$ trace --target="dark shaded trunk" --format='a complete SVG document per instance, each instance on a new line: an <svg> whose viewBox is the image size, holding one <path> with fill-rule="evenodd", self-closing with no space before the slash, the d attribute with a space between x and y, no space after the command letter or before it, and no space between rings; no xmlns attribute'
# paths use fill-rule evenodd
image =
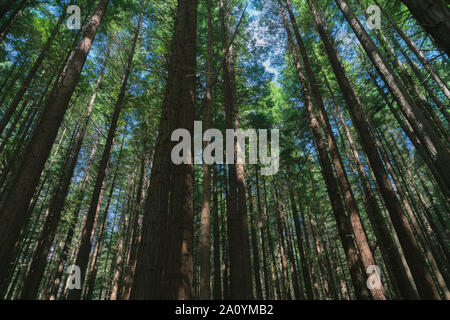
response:
<svg viewBox="0 0 450 320"><path fill-rule="evenodd" d="M236 156L236 164L233 158L233 164L228 165L230 197L229 226L230 282L230 298L235 299L250 299L253 295L251 276L250 271L251 267L249 245L247 214L247 206L245 196L245 182L243 165L240 161L242 148L236 138L233 145ZM230 35L230 14L228 6L228 0L221 0L220 5L220 9L222 28L222 50L226 58L223 70L225 98L226 128L235 130L239 129L237 93L235 69L235 54Z"/></svg>
<svg viewBox="0 0 450 320"><path fill-rule="evenodd" d="M434 40L438 47L446 52L449 57L450 55L450 37L448 36L450 33L450 10L447 4L443 3L446 1L438 0L402 0L414 17L418 22Z"/></svg>
<svg viewBox="0 0 450 320"><path fill-rule="evenodd" d="M190 299L192 295L192 282L193 268L192 264L193 204L193 164L171 165L170 154L172 143L170 137L174 129L183 128L193 132L196 58L195 52L196 48L197 0L189 0L178 3L168 74L157 141L153 161L153 165L150 180L150 191L145 205L142 240L139 250L135 277L132 290L132 298L139 299L162 299L167 298Z"/></svg>

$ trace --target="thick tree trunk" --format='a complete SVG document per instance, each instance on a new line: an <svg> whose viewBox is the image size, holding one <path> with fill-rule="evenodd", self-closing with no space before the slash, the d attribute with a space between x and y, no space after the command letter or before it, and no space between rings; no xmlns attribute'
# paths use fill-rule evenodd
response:
<svg viewBox="0 0 450 320"><path fill-rule="evenodd" d="M450 33L450 10L445 1L439 0L402 0L419 24L426 30L428 34L432 36L438 47L446 52L449 57L450 55L450 39L448 36Z"/></svg>
<svg viewBox="0 0 450 320"><path fill-rule="evenodd" d="M178 1L178 4L168 75L157 142L153 162L153 167L150 180L150 191L146 202L143 225L142 241L140 245L135 278L132 291L132 297L138 299L161 299L166 298L177 299L190 299L192 295L192 280L193 268L192 264L193 188L192 184L193 176L193 164L171 165L170 154L171 145L170 137L174 129L184 128L191 132L193 128L193 115L195 88L197 5L197 0ZM169 194L171 190L170 203L169 209Z"/></svg>

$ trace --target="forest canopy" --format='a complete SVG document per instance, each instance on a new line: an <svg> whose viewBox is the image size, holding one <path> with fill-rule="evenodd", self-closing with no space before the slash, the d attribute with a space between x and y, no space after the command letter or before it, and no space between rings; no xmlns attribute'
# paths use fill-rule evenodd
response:
<svg viewBox="0 0 450 320"><path fill-rule="evenodd" d="M341 300L450 300L450 6L443 0L63 0L1 0L0 4L0 300L128 300L133 299L206 300L239 299L248 300Z"/></svg>

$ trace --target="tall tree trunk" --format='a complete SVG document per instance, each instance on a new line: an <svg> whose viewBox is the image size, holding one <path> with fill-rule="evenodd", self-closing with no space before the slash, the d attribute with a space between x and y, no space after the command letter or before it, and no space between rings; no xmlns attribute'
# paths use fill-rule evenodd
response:
<svg viewBox="0 0 450 320"><path fill-rule="evenodd" d="M209 164L203 163L203 182L202 189L203 193L202 198L201 221L200 257L200 299L207 300L211 298L211 241L210 236L211 232L210 217L210 204L211 182L211 172ZM212 53L213 45L212 4L212 0L208 0L208 34L206 70L206 88L204 110L204 131L208 130L210 126L210 112L212 97ZM203 148L206 148L207 142L203 142Z"/></svg>
<svg viewBox="0 0 450 320"><path fill-rule="evenodd" d="M269 294L270 288L269 279L268 264L271 262L268 260L267 253L266 244L265 240L262 216L263 214L261 204L261 200L259 183L258 178L258 166L255 167L256 187L257 198L258 216L258 226L260 237L260 242L262 261L263 265L264 283L264 294L265 292L264 298L269 300L270 296Z"/></svg>
<svg viewBox="0 0 450 320"><path fill-rule="evenodd" d="M249 245L246 199L244 170L242 162L242 148L236 138L233 144L236 155L237 163L229 164L229 179L231 211L229 212L230 228L229 232L230 264L230 290L231 298L236 299L247 299L252 298L253 294L251 276L250 271L251 267ZM220 0L220 7L221 19L222 27L223 53L226 57L224 67L225 112L226 114L226 128L235 130L239 129L237 93L235 70L235 54L230 35L230 14L228 4L228 0Z"/></svg>
<svg viewBox="0 0 450 320"><path fill-rule="evenodd" d="M218 190L217 183L218 185L217 170L217 165L213 165L213 205L212 209L213 217L213 231L214 239L213 237L214 265L214 281L213 300L221 300L223 290L222 285L221 275L220 252L220 247L219 213ZM223 214L223 212L220 213Z"/></svg>
<svg viewBox="0 0 450 320"><path fill-rule="evenodd" d="M257 238L258 237L256 227L255 215L251 190L250 180L248 183L247 190L249 206L250 220L251 238L252 242L253 266L253 271L256 293L256 299L262 300L262 289L260 271L260 265L258 245Z"/></svg>
<svg viewBox="0 0 450 320"><path fill-rule="evenodd" d="M151 174L149 195L146 202L144 215L142 241L140 246L132 292L132 297L138 299L156 299L169 298L188 299L192 297L192 280L193 268L192 264L193 190L192 182L193 178L193 164L184 164L176 166L170 164L170 147L174 144L169 141L173 130L179 128L184 128L191 132L193 128L193 115L195 88L197 5L197 0L178 1L178 3L166 88L163 104L158 137L153 160L153 168ZM169 207L169 191L173 191L170 197L170 210Z"/></svg>

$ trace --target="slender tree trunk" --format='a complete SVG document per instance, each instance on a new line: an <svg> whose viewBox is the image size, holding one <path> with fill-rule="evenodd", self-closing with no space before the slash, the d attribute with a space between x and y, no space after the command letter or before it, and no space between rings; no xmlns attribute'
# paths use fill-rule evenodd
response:
<svg viewBox="0 0 450 320"><path fill-rule="evenodd" d="M211 241L210 236L211 232L210 217L210 204L211 182L211 172L209 164L203 163L203 183L202 187L203 193L202 198L201 221L200 260L200 299L207 300L211 298ZM210 126L210 112L212 96L212 53L213 45L212 4L212 0L208 0L208 32L206 80L206 88L204 110L204 131L208 130ZM203 148L206 148L207 142L203 142Z"/></svg>
<svg viewBox="0 0 450 320"><path fill-rule="evenodd" d="M255 167L256 187L257 198L258 216L258 226L260 237L260 244L262 260L263 265L264 283L264 294L265 292L264 298L269 300L270 296L269 294L270 288L269 279L268 264L271 262L268 259L266 252L266 242L265 240L262 216L263 214L261 204L260 190L258 178L258 166Z"/></svg>
<svg viewBox="0 0 450 320"><path fill-rule="evenodd" d="M291 186L289 186L289 194L293 215L294 224L297 238L297 242L298 248L300 255L300 259L302 267L303 276L305 284L306 292L308 300L313 300L313 293L311 283L311 279L308 264L306 260L301 229L299 216L298 213L294 193Z"/></svg>
<svg viewBox="0 0 450 320"><path fill-rule="evenodd" d="M253 260L253 271L256 293L256 299L262 300L262 288L260 270L260 263L258 245L258 236L256 228L256 222L251 189L250 180L248 183L247 190L249 206L250 220L251 237Z"/></svg>
<svg viewBox="0 0 450 320"><path fill-rule="evenodd" d="M217 165L213 165L213 205L212 209L213 219L213 237L214 267L214 275L213 300L221 300L223 290L222 285L221 275L220 254L220 245L219 214L218 191ZM220 213L223 214L223 212Z"/></svg>

